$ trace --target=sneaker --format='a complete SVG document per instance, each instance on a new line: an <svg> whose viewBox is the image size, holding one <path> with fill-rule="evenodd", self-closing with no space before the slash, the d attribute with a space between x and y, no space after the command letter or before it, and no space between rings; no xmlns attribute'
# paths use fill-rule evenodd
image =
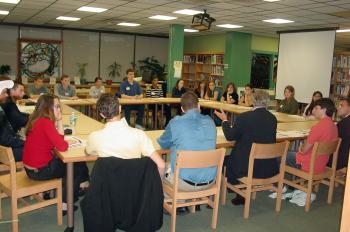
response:
<svg viewBox="0 0 350 232"><path fill-rule="evenodd" d="M135 128L145 131L146 129L142 126L138 124L135 124Z"/></svg>
<svg viewBox="0 0 350 232"><path fill-rule="evenodd" d="M306 195L306 193L301 191L301 193L296 194L289 202L296 204L301 207L305 206L306 202L307 193ZM311 204L316 198L316 194L312 193L311 194Z"/></svg>
<svg viewBox="0 0 350 232"><path fill-rule="evenodd" d="M275 199L277 196L277 192L274 192L270 194L269 197L273 199ZM285 186L283 186L282 193L282 200L283 198L283 194L286 193L287 189L287 187Z"/></svg>

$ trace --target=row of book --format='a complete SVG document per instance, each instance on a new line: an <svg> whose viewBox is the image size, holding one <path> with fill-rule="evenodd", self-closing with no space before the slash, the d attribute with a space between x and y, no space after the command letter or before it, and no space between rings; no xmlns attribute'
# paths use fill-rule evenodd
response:
<svg viewBox="0 0 350 232"><path fill-rule="evenodd" d="M222 55L188 55L184 55L184 60L183 58L184 63L196 63L213 64L223 64L223 62L224 56Z"/></svg>
<svg viewBox="0 0 350 232"><path fill-rule="evenodd" d="M349 82L350 80L350 76L349 74L350 70L345 72L344 72L333 70L332 75L332 81L340 82L345 83Z"/></svg>
<svg viewBox="0 0 350 232"><path fill-rule="evenodd" d="M337 85L335 88L335 94L344 96L348 96L349 92L349 85Z"/></svg>
<svg viewBox="0 0 350 232"><path fill-rule="evenodd" d="M219 75L223 76L224 74L224 67L222 66L213 66L211 67L212 69L211 74L214 75Z"/></svg>
<svg viewBox="0 0 350 232"><path fill-rule="evenodd" d="M340 55L336 56L334 56L333 59L333 67L342 68L350 68L350 56Z"/></svg>

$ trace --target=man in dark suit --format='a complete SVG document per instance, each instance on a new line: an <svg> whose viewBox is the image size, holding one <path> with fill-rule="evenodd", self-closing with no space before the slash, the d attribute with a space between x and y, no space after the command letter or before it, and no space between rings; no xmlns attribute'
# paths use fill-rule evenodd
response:
<svg viewBox="0 0 350 232"><path fill-rule="evenodd" d="M222 126L224 134L227 140L236 142L231 152L230 156L225 157L226 174L229 183L234 184L239 184L238 179L248 175L248 171L249 157L252 143L260 143L267 144L276 142L276 136L277 120L274 115L267 110L269 95L264 91L255 91L253 99L253 105L254 107L252 111L246 112L238 116L233 126L230 125L226 115L222 110L222 113L215 111L215 114L223 121ZM255 161L253 174L254 178L268 178L278 174L278 164L276 159L267 159L265 160L259 160ZM231 201L234 205L244 204L244 198L237 194L236 198Z"/></svg>
<svg viewBox="0 0 350 232"><path fill-rule="evenodd" d="M341 169L342 168L347 167L349 154L350 142L350 97L345 97L347 98L343 98L339 101L339 105L337 111L337 115L342 118L337 124L339 137L343 140L342 141L339 150L337 165L337 169Z"/></svg>

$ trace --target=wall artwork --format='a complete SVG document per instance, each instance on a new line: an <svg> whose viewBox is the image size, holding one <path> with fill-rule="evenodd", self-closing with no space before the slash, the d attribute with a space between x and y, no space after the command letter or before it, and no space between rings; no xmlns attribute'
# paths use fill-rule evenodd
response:
<svg viewBox="0 0 350 232"><path fill-rule="evenodd" d="M34 78L38 76L42 76L47 79L52 78L59 78L62 74L62 41L50 40L41 40L23 39L19 39L18 44L18 56L19 62L18 71L22 79L30 79Z"/></svg>

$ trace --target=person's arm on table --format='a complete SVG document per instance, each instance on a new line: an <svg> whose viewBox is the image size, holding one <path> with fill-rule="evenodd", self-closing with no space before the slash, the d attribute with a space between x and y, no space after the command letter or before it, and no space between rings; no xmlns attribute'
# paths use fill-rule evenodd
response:
<svg viewBox="0 0 350 232"><path fill-rule="evenodd" d="M233 141L238 139L241 137L241 133L240 124L239 122L240 120L238 116L234 126L231 126L230 122L227 120L227 116L222 109L221 112L219 112L215 110L214 112L216 116L220 118L222 121L222 127L225 138L229 141Z"/></svg>

